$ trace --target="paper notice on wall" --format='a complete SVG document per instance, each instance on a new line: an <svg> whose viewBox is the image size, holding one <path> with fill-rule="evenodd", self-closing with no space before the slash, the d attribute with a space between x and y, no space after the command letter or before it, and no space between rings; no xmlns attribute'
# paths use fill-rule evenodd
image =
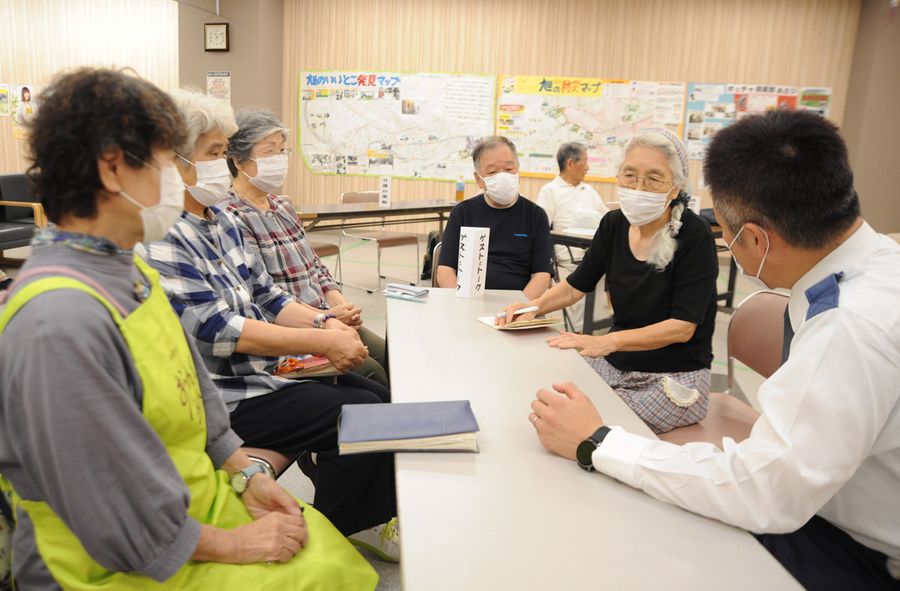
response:
<svg viewBox="0 0 900 591"><path fill-rule="evenodd" d="M231 71L207 71L207 94L216 98L230 102L231 100Z"/></svg>
<svg viewBox="0 0 900 591"><path fill-rule="evenodd" d="M380 208L391 208L391 176L382 176L379 180L379 199L378 204Z"/></svg>
<svg viewBox="0 0 900 591"><path fill-rule="evenodd" d="M481 296L484 292L486 280L486 273L488 256L490 228L468 227L460 227L460 235L457 268L457 297L472 298Z"/></svg>
<svg viewBox="0 0 900 591"><path fill-rule="evenodd" d="M10 88L9 84L0 84L0 116L10 116Z"/></svg>
<svg viewBox="0 0 900 591"><path fill-rule="evenodd" d="M814 111L824 116L828 115L832 93L830 88L812 87L797 88L793 86L781 85L689 83L684 137L690 159L702 160L709 145L716 133L744 117L753 114L782 109L801 109Z"/></svg>
<svg viewBox="0 0 900 591"><path fill-rule="evenodd" d="M9 97L9 112L12 117L12 132L15 139L24 140L28 138L28 134L27 127L37 112L38 108L37 96L39 92L39 88L31 84L11 86Z"/></svg>

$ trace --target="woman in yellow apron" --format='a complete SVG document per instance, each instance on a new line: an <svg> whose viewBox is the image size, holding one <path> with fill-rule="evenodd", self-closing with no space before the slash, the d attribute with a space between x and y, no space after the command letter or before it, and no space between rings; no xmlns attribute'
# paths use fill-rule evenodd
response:
<svg viewBox="0 0 900 591"><path fill-rule="evenodd" d="M17 522L13 547L13 573L22 589L373 589L378 579L373 569L320 513L292 498L242 453L220 397L160 287L157 274L129 252L138 241L159 239L182 211L183 186L172 163L183 125L170 98L148 82L108 70L84 69L61 77L42 97L44 107L34 121L30 143L35 162L29 173L50 220L57 225L36 235L32 255L12 289L0 316L0 465L6 490L11 489Z"/></svg>

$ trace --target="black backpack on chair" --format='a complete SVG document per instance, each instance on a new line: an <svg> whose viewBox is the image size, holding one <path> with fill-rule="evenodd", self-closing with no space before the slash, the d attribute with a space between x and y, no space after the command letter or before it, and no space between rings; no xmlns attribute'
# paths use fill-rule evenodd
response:
<svg viewBox="0 0 900 591"><path fill-rule="evenodd" d="M423 258L423 266L420 278L422 280L430 280L432 277L433 255L434 250L439 241L440 236L437 231L431 231L428 235L426 243L426 252Z"/></svg>

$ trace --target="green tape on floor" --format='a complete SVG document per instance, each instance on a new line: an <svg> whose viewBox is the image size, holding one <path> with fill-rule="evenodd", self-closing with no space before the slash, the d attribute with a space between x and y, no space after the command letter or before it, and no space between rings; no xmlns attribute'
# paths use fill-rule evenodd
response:
<svg viewBox="0 0 900 591"><path fill-rule="evenodd" d="M739 370L751 373L756 373L751 369L744 365L738 362L734 362L734 367ZM723 366L727 368L727 361L714 360L712 364L718 366Z"/></svg>

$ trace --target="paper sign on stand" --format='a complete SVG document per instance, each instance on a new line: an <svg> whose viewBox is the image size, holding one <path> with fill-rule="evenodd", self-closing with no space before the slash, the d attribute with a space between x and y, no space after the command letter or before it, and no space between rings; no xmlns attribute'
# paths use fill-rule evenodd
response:
<svg viewBox="0 0 900 591"><path fill-rule="evenodd" d="M382 176L379 180L379 200L378 204L380 208L391 208L391 176Z"/></svg>
<svg viewBox="0 0 900 591"><path fill-rule="evenodd" d="M488 256L490 228L470 227L462 226L460 230L460 236L458 256L457 283L457 296L465 298L475 298L484 294Z"/></svg>

